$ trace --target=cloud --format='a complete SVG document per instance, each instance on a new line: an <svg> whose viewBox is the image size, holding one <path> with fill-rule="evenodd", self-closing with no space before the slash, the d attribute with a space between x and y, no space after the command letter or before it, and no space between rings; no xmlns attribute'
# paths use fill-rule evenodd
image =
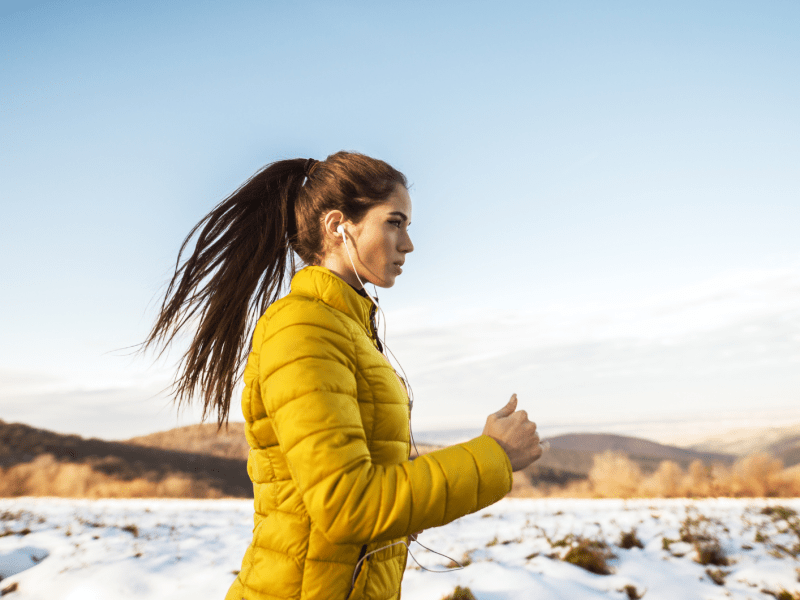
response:
<svg viewBox="0 0 800 600"><path fill-rule="evenodd" d="M618 421L617 415L649 415L700 411L743 410L750 406L790 406L796 402L800 376L800 271L782 270L734 273L692 286L633 301L606 305L576 305L518 311L449 314L447 323L435 324L427 313L417 309L414 319L428 321L421 328L405 315L400 315L400 331L389 341L412 381L420 426L435 428L445 422L464 427L499 407L515 391L543 418L561 422L571 415L578 421Z"/></svg>
<svg viewBox="0 0 800 600"><path fill-rule="evenodd" d="M683 423L709 421L708 426L720 425L724 415L796 406L800 387L800 269L732 273L691 287L669 290L654 296L607 305L573 304L523 310L472 311L460 309L439 315L426 306L389 314L389 344L409 376L415 396L414 427L421 430L460 427L481 428L487 415L503 406L512 392L518 392L522 406L546 429L549 423L554 430L614 430L634 433L639 428L664 437ZM175 372L165 368L146 370L117 367L111 370L60 375L0 369L0 418L68 432L112 438L122 438L199 421L200 411L193 408L179 417L163 392ZM232 401L232 420L241 419L237 393Z"/></svg>
<svg viewBox="0 0 800 600"><path fill-rule="evenodd" d="M166 391L171 382L166 372L151 374L132 374L114 377L112 373L72 374L68 377L48 376L43 378L29 372L2 370L0 374L0 417L7 422L21 422L33 426L60 432L107 439L125 439L135 436L200 422L202 410L198 406L184 407L179 412ZM231 410L231 421L243 420L238 400L240 391L234 393Z"/></svg>

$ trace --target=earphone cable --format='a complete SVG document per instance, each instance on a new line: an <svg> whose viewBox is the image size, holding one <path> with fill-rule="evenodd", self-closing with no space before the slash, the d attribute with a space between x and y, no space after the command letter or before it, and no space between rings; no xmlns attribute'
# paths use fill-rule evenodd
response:
<svg viewBox="0 0 800 600"><path fill-rule="evenodd" d="M340 225L338 230L341 234L347 255L353 269L355 275L365 292L379 312L383 324L384 334L382 343L400 369L403 375L403 381L409 400L409 413L413 408L414 399L412 389L407 375L402 365L387 344L387 327L386 329L387 320L380 306L373 296L368 293L365 286L358 273L351 255L349 249L344 228ZM411 427L411 421L409 417L409 432L411 440L418 457L420 454L416 445ZM377 290L375 294L377 297Z"/></svg>
<svg viewBox="0 0 800 600"><path fill-rule="evenodd" d="M382 343L400 369L403 375L402 379L409 399L409 432L411 440L418 457L420 454L414 439L411 424L410 413L413 408L413 392L406 373L400 362L388 346L386 342L387 334L385 314L373 296L368 293L365 286L358 273L349 250L344 229L341 225L339 231L341 233L347 255L357 279L367 295L380 313L383 322L384 334ZM425 568L417 561L406 542L402 540L377 549L365 554L358 562L354 571L351 589L354 585L359 565L371 554L398 544L404 544L415 563L421 568L427 571L441 573L465 568L459 562L422 544L417 540L413 540L427 550L454 562L458 567L437 570ZM387 356L387 362L391 363ZM377 296L377 289L374 294Z"/></svg>
<svg viewBox="0 0 800 600"><path fill-rule="evenodd" d="M400 540L393 543L381 547L367 553L362 557L358 561L355 568L351 584L351 589L355 584L355 580L361 564L369 556L380 551L394 546L400 544L406 546L408 553L417 565L422 569L429 572L438 573L444 573L452 571L464 569L466 567L454 559L444 554L431 549L421 543L417 540L413 540L428 551L448 559L459 566L456 567L448 567L444 569L431 569L423 566L414 556L408 544L405 540Z"/></svg>

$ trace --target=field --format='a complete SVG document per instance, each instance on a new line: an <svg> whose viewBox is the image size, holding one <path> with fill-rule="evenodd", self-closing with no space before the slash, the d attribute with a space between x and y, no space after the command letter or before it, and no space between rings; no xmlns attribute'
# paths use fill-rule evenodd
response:
<svg viewBox="0 0 800 600"><path fill-rule="evenodd" d="M551 499L506 499L481 512L421 535L420 542L469 566L439 574L423 571L410 556L402 591L405 600L438 600L454 592L456 586L469 589L477 600L638 598L671 600L800 598L800 520L800 499L638 500L583 500ZM238 568L252 531L251 500L76 500L26 497L0 499L0 591L13 600L164 599L221 600ZM412 543L413 556L426 568L440 570L455 564Z"/></svg>

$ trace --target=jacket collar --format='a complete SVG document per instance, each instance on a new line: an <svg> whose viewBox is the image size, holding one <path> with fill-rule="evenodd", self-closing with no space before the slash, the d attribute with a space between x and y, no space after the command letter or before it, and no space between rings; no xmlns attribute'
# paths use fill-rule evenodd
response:
<svg viewBox="0 0 800 600"><path fill-rule="evenodd" d="M347 315L361 325L371 337L371 315L372 301L367 297L363 297L349 284L328 269L320 266L307 266L295 274L291 282L291 293L316 298Z"/></svg>

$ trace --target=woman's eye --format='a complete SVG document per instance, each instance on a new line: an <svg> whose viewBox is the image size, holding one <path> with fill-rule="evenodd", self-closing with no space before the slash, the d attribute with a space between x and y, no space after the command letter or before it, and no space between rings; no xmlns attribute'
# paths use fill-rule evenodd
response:
<svg viewBox="0 0 800 600"><path fill-rule="evenodd" d="M395 225L399 229L402 223L400 220L392 220L394 221L389 221L389 223Z"/></svg>

